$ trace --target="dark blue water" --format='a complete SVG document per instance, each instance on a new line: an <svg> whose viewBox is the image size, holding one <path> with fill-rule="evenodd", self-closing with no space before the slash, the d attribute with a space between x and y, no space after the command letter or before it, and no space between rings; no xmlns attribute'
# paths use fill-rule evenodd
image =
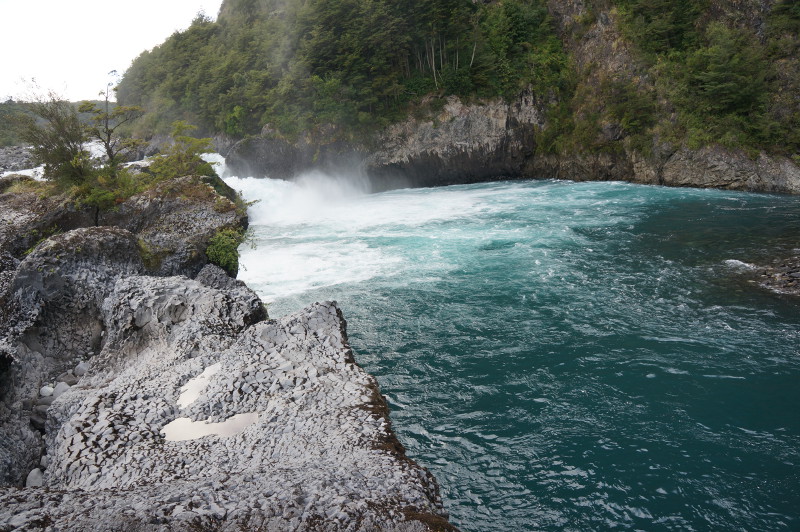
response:
<svg viewBox="0 0 800 532"><path fill-rule="evenodd" d="M315 300L336 299L344 310L357 360L378 379L391 407L394 427L410 456L435 472L452 522L466 531L562 529L723 530L800 530L800 300L768 292L751 283L747 263L765 262L800 249L800 198L605 183L531 182L497 183L361 195L321 178L295 184L236 179L235 187L263 200L252 211L259 248L244 251L245 278L269 303L272 316L292 312Z"/></svg>

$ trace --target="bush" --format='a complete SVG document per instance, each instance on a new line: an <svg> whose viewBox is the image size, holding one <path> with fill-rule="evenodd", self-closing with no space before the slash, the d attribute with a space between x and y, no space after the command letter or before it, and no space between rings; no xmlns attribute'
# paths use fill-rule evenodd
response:
<svg viewBox="0 0 800 532"><path fill-rule="evenodd" d="M206 252L209 262L218 266L224 270L232 277L237 277L239 266L238 258L239 260L238 248L245 238L244 234L241 230L227 228L219 231L210 239Z"/></svg>
<svg viewBox="0 0 800 532"><path fill-rule="evenodd" d="M89 154L84 147L87 135L75 109L70 103L51 93L47 97L28 104L33 114L41 119L41 124L31 116L21 116L20 136L23 141L33 146L32 150L35 162L44 165L44 177L63 186L80 185L93 174L94 170Z"/></svg>
<svg viewBox="0 0 800 532"><path fill-rule="evenodd" d="M173 144L162 154L155 157L150 167L157 177L163 179L170 179L189 175L210 176L217 175L210 164L201 158L200 154L214 152L211 138L204 138L198 139L187 135L186 133L197 128L182 121L178 121L173 124Z"/></svg>
<svg viewBox="0 0 800 532"><path fill-rule="evenodd" d="M107 210L126 199L147 189L152 183L140 175L136 175L126 168L120 168L112 172L109 166L97 172L81 185L73 187L70 191L79 204L88 205L101 210Z"/></svg>

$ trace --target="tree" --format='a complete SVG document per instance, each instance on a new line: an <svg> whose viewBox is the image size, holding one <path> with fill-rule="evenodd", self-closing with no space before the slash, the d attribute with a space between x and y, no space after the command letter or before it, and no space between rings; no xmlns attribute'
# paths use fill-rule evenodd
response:
<svg viewBox="0 0 800 532"><path fill-rule="evenodd" d="M31 146L35 162L44 165L44 177L65 184L82 184L94 171L88 151L83 147L87 137L74 106L51 91L48 95L28 104L33 114L39 117L40 121L30 116L21 117L20 137Z"/></svg>
<svg viewBox="0 0 800 532"><path fill-rule="evenodd" d="M686 60L686 70L688 75L687 88L690 96L689 100L701 111L717 114L733 114L743 116L760 109L764 105L767 88L767 80L768 66L764 60L763 49L757 43L754 37L741 30L731 29L720 23L711 23L707 31L708 45L695 51Z"/></svg>
<svg viewBox="0 0 800 532"><path fill-rule="evenodd" d="M214 151L211 139L207 138L197 139L186 134L197 127L182 121L178 121L173 124L173 144L163 153L155 158L150 167L158 177L168 179L189 175L216 176L216 173L211 165L199 156L204 153L209 153Z"/></svg>
<svg viewBox="0 0 800 532"><path fill-rule="evenodd" d="M110 95L111 83L109 83L105 90L99 93L104 99L103 105L99 106L95 103L88 101L83 101L79 108L79 112L91 114L90 123L86 125L86 133L89 138L99 141L103 146L107 159L108 170L112 178L116 176L118 166L123 156L132 152L142 145L142 141L135 139L124 138L118 134L118 130L124 125L142 116L143 110L137 106L111 106Z"/></svg>

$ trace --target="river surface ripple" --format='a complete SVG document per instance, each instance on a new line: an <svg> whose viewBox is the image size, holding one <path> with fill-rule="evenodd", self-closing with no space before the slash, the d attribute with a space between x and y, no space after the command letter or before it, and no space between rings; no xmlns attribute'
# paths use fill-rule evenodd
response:
<svg viewBox="0 0 800 532"><path fill-rule="evenodd" d="M378 379L390 405L394 427L411 456L436 474L451 521L465 531L642 529L651 530L798 530L800 521L800 302L762 290L748 281L748 265L800 248L800 198L715 191L649 187L618 183L510 182L394 191L370 195L349 182L318 175L294 182L230 178L226 180L249 199L261 199L250 211L257 248L243 247L243 279L259 293L274 317L293 312L316 300L337 299L344 311L357 360Z"/></svg>

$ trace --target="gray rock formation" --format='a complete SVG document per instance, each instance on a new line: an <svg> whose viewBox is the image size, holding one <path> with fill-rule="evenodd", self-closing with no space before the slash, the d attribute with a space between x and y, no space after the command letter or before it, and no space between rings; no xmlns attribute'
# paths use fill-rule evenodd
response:
<svg viewBox="0 0 800 532"><path fill-rule="evenodd" d="M376 143L377 148L362 146L337 146L318 158L313 144L294 145L281 140L252 138L233 148L228 160L232 171L244 175L290 178L314 167L333 172L348 167L369 176L375 190L408 186L434 186L502 179L540 179L547 178L589 181L619 180L647 184L800 194L800 167L789 158L761 153L754 159L743 152L712 146L697 150L659 146L648 158L634 151L624 150L620 153L574 154L560 156L540 153L535 140L537 131L545 127L545 105L526 90L510 103L499 100L465 105L457 97L450 97L443 110L433 117L422 119L411 117L386 129Z"/></svg>
<svg viewBox="0 0 800 532"><path fill-rule="evenodd" d="M135 236L121 228L101 227L74 230L48 239L18 264L0 295L0 358L7 363L0 373L2 396L0 405L5 414L0 420L0 480L4 484L21 484L34 462L38 464L41 447L39 430L43 429L47 408L32 404L42 389L52 383L53 396L64 391L65 382L55 383L56 377L72 369L79 360L100 347L104 332L101 317L101 305L119 277L144 272Z"/></svg>
<svg viewBox="0 0 800 532"><path fill-rule="evenodd" d="M532 93L527 90L511 103L495 100L481 104L465 105L457 97L450 97L440 114L428 120L411 119L389 127L383 135L378 149L372 152L365 162L366 173L382 187L384 181L405 179L414 186L431 186L474 182L500 178L523 177L526 163L534 154L534 133L544 126L544 112Z"/></svg>
<svg viewBox="0 0 800 532"><path fill-rule="evenodd" d="M28 179L5 178L0 189L0 484L21 485L41 454L41 432L45 426L49 403L37 393L45 386L60 391L76 382L78 375L68 373L78 362L99 350L105 333L100 309L118 279L141 273L194 276L208 262L204 252L210 239L220 228L246 228L246 214L234 204L235 193L218 180L209 182L197 177L187 177L162 183L155 189L129 199L110 212L103 213L75 205L69 198L60 196L41 197L34 188L27 188ZM14 183L21 184L16 192L7 192ZM98 221L107 226L93 227Z"/></svg>
<svg viewBox="0 0 800 532"><path fill-rule="evenodd" d="M7 147L0 147L0 174L7 172L15 171L32 168L34 165L32 155L28 148L20 146L11 146Z"/></svg>
<svg viewBox="0 0 800 532"><path fill-rule="evenodd" d="M47 467L41 481L48 490L8 488L0 490L0 528L53 526L60 530L192 530L196 529L333 530L428 530L430 526L446 527L434 478L407 458L390 429L386 406L373 379L355 364L346 336L344 319L334 303L321 303L279 321L263 321L264 313L257 296L242 289L235 295L182 277L160 278L133 276L119 279L101 307L106 338L88 373L49 407L46 436ZM217 367L188 400L186 390L209 368ZM35 472L29 486L41 482Z"/></svg>
<svg viewBox="0 0 800 532"><path fill-rule="evenodd" d="M776 293L800 297L800 255L796 255L791 257L774 260L772 264L764 266L753 266L758 284Z"/></svg>
<svg viewBox="0 0 800 532"><path fill-rule="evenodd" d="M204 258L209 237L222 227L241 227L247 221L232 200L232 191L192 178L180 178L123 203L113 212L95 214L106 226L58 230L24 253L18 251L32 239L24 233L42 225L40 218L64 216L39 210L49 206L66 213L69 207L53 198L38 203L24 193L0 195L0 215L7 225L0 233L0 298L0 529L113 530L449 530L434 477L408 458L391 430L387 408L374 379L357 366L346 337L346 323L335 303L318 304L280 321L270 321L258 295Z"/></svg>
<svg viewBox="0 0 800 532"><path fill-rule="evenodd" d="M135 234L147 271L157 275L173 275L182 274L192 277L207 263L205 252L209 240L217 231L227 228L245 229L247 225L246 211L236 204L236 193L218 178L189 176L162 182L149 191L134 196L105 211L78 205L66 196L41 197L35 189L6 193L13 182L31 181L27 178L6 178L0 181L0 249L13 256L21 256L49 237L69 230L94 226L113 226L125 229Z"/></svg>
<svg viewBox="0 0 800 532"><path fill-rule="evenodd" d="M113 209L98 216L98 225L111 225L124 228L136 234L148 272L162 276L181 274L194 277L207 262L205 251L211 237L218 231L225 228L247 228L246 212L236 204L236 192L219 179L189 176L175 179L161 183L151 190L130 198Z"/></svg>

